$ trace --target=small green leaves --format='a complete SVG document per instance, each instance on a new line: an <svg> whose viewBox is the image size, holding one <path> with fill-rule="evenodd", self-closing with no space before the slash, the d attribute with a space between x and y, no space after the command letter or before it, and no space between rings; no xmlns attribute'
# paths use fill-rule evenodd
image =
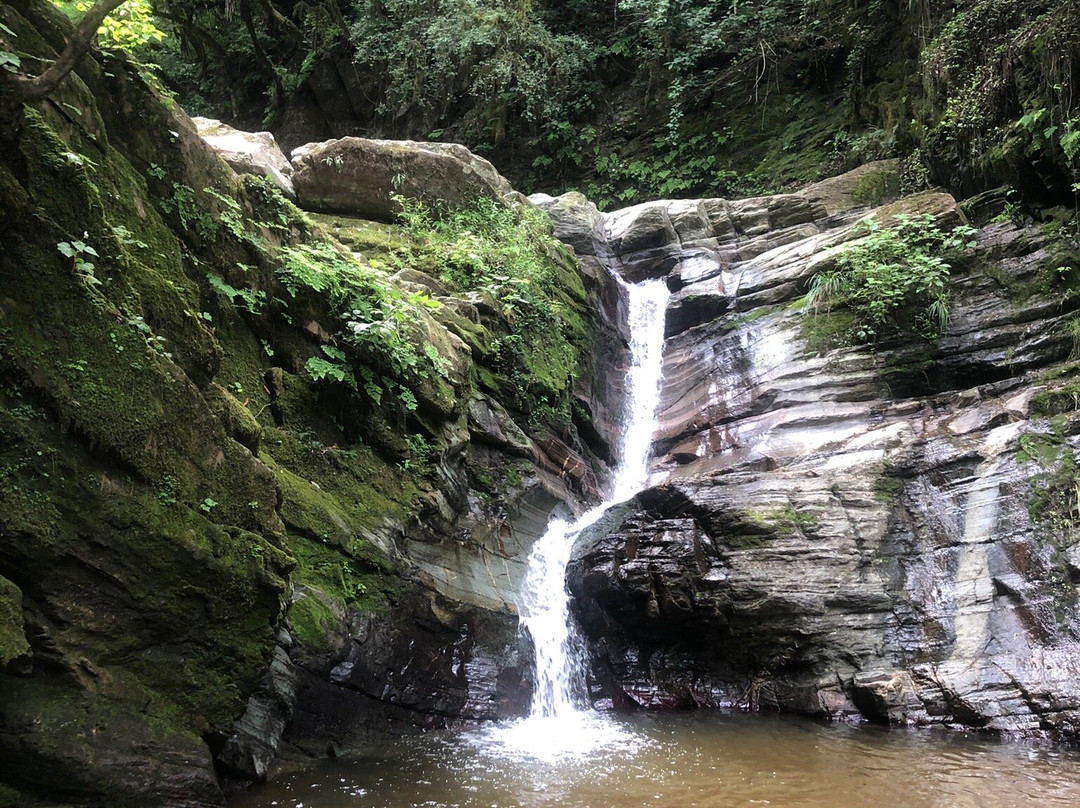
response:
<svg viewBox="0 0 1080 808"><path fill-rule="evenodd" d="M948 324L950 262L976 243L971 238L975 230L963 225L948 232L941 231L930 214L896 216L894 222L885 228L870 219L862 221L865 237L844 247L837 256L835 268L818 274L812 279L806 302L814 314L842 309L854 315L854 323L848 335L850 341L857 344L875 344L884 338L915 337L933 344Z"/></svg>
<svg viewBox="0 0 1080 808"><path fill-rule="evenodd" d="M96 257L100 257L94 248L79 240L69 242L61 242L56 245L59 252L67 257L72 258L81 257L85 255L90 255Z"/></svg>
<svg viewBox="0 0 1080 808"><path fill-rule="evenodd" d="M309 359L305 366L308 373L314 381L339 382L344 383L353 390L358 390L356 378L348 365L347 357L343 351L333 345L324 345L320 348L327 358L326 359L316 356Z"/></svg>
<svg viewBox="0 0 1080 808"><path fill-rule="evenodd" d="M258 315L266 301L266 295L265 291L246 288L238 289L229 284L218 275L208 272L207 280L210 287L216 292L228 298L230 302L237 308L248 312L253 315Z"/></svg>
<svg viewBox="0 0 1080 808"><path fill-rule="evenodd" d="M21 59L15 54L8 51L0 51L0 68L12 73L18 73L21 67Z"/></svg>
<svg viewBox="0 0 1080 808"><path fill-rule="evenodd" d="M101 281L94 274L95 265L87 258L92 257L96 258L100 256L95 249L81 240L74 240L70 242L64 241L56 244L57 250L64 256L72 259L72 269L86 289L92 293L101 285Z"/></svg>

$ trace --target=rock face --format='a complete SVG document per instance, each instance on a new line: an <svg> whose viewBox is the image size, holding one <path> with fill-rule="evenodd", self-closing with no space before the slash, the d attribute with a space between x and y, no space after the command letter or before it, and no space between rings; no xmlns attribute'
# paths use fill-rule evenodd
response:
<svg viewBox="0 0 1080 808"><path fill-rule="evenodd" d="M203 140L239 174L251 174L268 177L291 200L296 201L296 192L292 183L293 167L279 147L273 135L268 132L243 132L214 119L196 117L191 118Z"/></svg>
<svg viewBox="0 0 1080 808"><path fill-rule="evenodd" d="M1076 447L1080 422L1071 381L1075 346L1067 332L1076 304L1056 239L999 222L980 230L977 248L953 269L950 325L935 348L810 348L814 315L799 304L811 277L858 231L851 223L867 214L883 222L899 212L930 212L945 226L960 219L951 196L928 193L876 209L842 207L850 177L794 195L740 201L660 202L612 214L602 223L611 249L632 277L665 276L674 292L668 313L661 415L654 445L654 484L580 537L567 575L576 613L592 645L592 695L597 705L621 709L737 705L892 723L945 724L1077 739L1080 723L1080 635ZM577 246L598 224L583 219L568 241Z"/></svg>
<svg viewBox="0 0 1080 808"><path fill-rule="evenodd" d="M376 140L348 137L340 139L304 145L293 151L294 182L300 203L306 209L347 214L391 221L399 210L391 196L396 194L429 202L440 202L452 207L462 207L482 198L500 200L514 192L511 186L490 163L458 144Z"/></svg>
<svg viewBox="0 0 1080 808"><path fill-rule="evenodd" d="M499 340L513 333L510 315L491 292L448 286L436 278L439 255L392 273L366 253L404 237L381 224L361 223L377 240L349 250L265 182L232 171L179 108L158 97L124 61L91 51L49 99L0 123L0 537L0 805L217 807L230 781L261 780L283 752L325 754L368 736L520 714L532 695L529 644L519 631L515 600L528 551L554 509L581 509L602 484L610 427L602 392L614 388L586 348L616 340L586 313L618 298L604 273L582 276L566 249L545 239L537 261L561 303L553 327L569 324L564 365L548 369L545 390L558 391L561 410L541 420L501 397L516 378L529 385L528 360L499 354ZM403 164L417 186L432 166L431 189L452 204L479 195L500 200L509 189L489 165L456 147L413 148ZM35 60L53 61L71 27L60 11L44 0L0 4L0 21ZM375 324L394 331L394 349L348 338Z"/></svg>

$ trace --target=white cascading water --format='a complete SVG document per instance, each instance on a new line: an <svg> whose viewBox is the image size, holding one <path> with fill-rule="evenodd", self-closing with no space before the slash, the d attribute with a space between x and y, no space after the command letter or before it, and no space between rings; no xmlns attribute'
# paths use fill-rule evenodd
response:
<svg viewBox="0 0 1080 808"><path fill-rule="evenodd" d="M648 281L635 285L623 284L628 294L628 322L630 337L630 364L626 380L627 399L611 493L607 499L571 523L554 518L529 555L520 609L522 622L528 627L535 646L537 685L529 718L508 728L500 740L508 746L537 757L555 759L624 740L613 726L592 720L575 705L575 693L583 691L582 662L574 652L573 627L569 612L569 595L565 587L565 572L577 533L596 522L610 507L635 495L648 481L648 463L660 391L665 311L669 293L663 281Z"/></svg>

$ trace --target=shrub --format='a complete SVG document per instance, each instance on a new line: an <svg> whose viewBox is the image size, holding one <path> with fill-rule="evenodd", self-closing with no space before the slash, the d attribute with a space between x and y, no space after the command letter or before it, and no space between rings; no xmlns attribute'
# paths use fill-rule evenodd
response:
<svg viewBox="0 0 1080 808"><path fill-rule="evenodd" d="M278 278L291 298L306 290L328 300L342 325L336 339L352 353L353 362L343 349L328 345L321 347L325 356L313 356L305 366L315 381L341 382L353 390L362 389L377 406L383 404L385 392L405 411L415 410L418 403L413 389L435 360L423 358L416 346L423 341L417 328L422 310L438 308L438 303L422 293L406 293L393 284L384 273L361 264L326 242L281 247L282 263L277 271Z"/></svg>
<svg viewBox="0 0 1080 808"><path fill-rule="evenodd" d="M432 211L414 200L397 197L403 225L427 255L438 256L437 265L429 269L453 291L479 294L486 306L493 310L499 321L489 324L496 337L492 362L504 383L500 392L511 407L528 414L534 426L543 421L569 421L571 394L586 330L580 311L585 294L575 264L551 235L548 219L536 209L513 210L494 200L482 199L465 209ZM415 257L404 253L399 259L406 264Z"/></svg>
<svg viewBox="0 0 1080 808"><path fill-rule="evenodd" d="M806 301L814 315L842 310L853 316L845 337L850 343L875 345L883 339L918 339L931 343L935 342L948 323L950 261L955 260L966 247L975 246L970 238L975 228L961 226L947 232L939 229L930 214L895 216L895 224L885 227L867 218L861 222L867 236L843 248L837 257L835 268L820 273L813 278Z"/></svg>

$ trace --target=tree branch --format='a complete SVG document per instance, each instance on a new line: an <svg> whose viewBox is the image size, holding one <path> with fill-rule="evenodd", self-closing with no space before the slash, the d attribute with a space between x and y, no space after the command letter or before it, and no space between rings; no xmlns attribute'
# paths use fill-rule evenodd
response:
<svg viewBox="0 0 1080 808"><path fill-rule="evenodd" d="M41 100L53 92L72 70L81 57L87 52L93 43L96 32L107 16L126 0L97 0L77 23L63 50L53 64L37 77L21 75L10 78L4 83L5 104L15 107L21 104Z"/></svg>

